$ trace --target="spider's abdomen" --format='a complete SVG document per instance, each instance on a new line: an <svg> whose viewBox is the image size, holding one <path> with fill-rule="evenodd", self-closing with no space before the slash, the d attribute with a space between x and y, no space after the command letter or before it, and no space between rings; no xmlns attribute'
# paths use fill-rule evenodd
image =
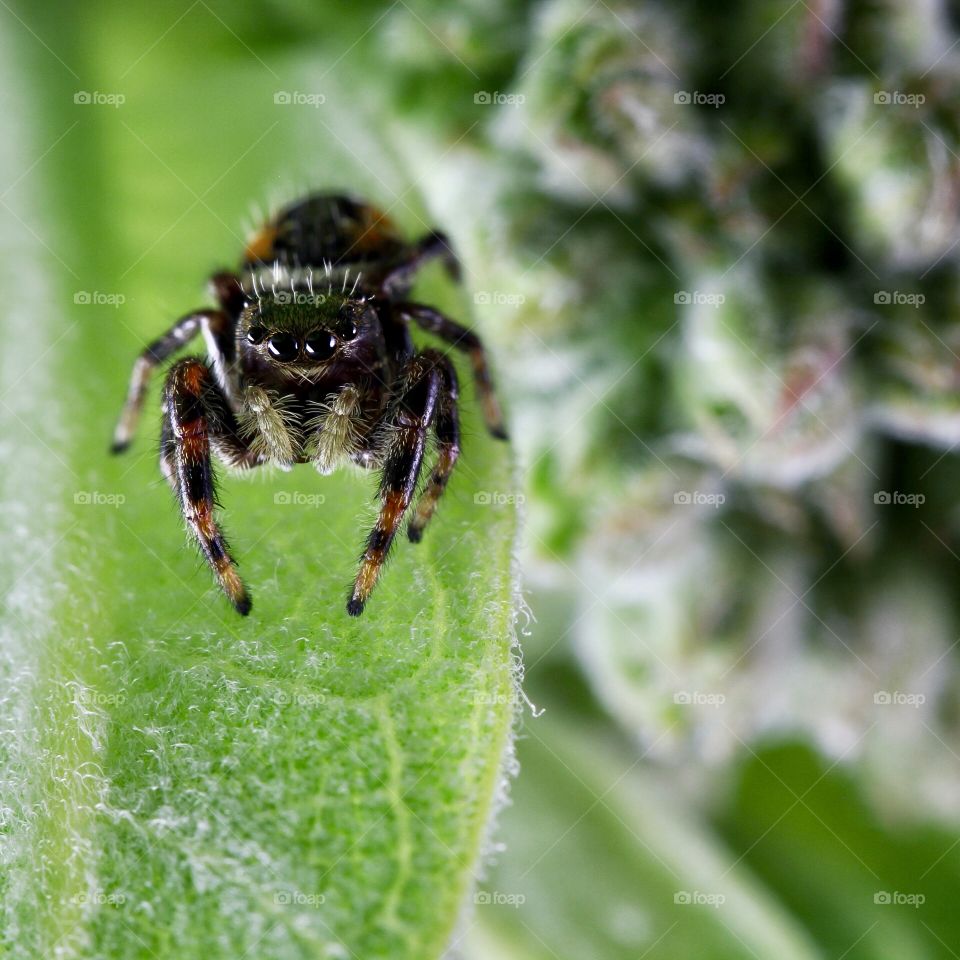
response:
<svg viewBox="0 0 960 960"><path fill-rule="evenodd" d="M244 253L244 266L277 262L290 267L309 266L320 267L327 263L337 266L363 265L368 268L386 267L393 263L404 249L403 241L391 220L382 211L355 198L321 193L308 196L285 207L263 225L251 238Z"/></svg>

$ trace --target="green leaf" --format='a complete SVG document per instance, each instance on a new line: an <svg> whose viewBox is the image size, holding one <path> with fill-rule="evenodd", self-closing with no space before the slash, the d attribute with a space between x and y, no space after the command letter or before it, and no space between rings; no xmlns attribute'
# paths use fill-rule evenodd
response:
<svg viewBox="0 0 960 960"><path fill-rule="evenodd" d="M551 704L542 718L527 720L518 750L522 773L513 790L513 805L504 815L501 832L509 851L476 894L477 920L464 937L471 960L495 955L514 960L564 960L583 957L630 960L642 956L650 960L703 956L725 960L776 957L786 960L815 960L821 956L804 930L698 818L668 781L635 756L619 748L603 724L577 720Z"/></svg>
<svg viewBox="0 0 960 960"><path fill-rule="evenodd" d="M513 489L508 448L486 437L465 370L463 463L422 545L401 543L362 619L348 618L344 599L374 507L375 477L344 473L323 479L306 466L287 474L223 480L224 520L256 605L247 621L235 617L183 535L180 519L156 467L157 392L154 388L141 434L127 458L108 459L109 435L135 352L183 311L205 302L204 276L239 257L243 218L279 177L366 193L383 202L404 195L393 213L412 234L430 222L410 179L330 77L324 80L325 110L274 105L276 90L317 90L309 58L284 48L254 53L203 3L172 25L168 11L144 10L120 20L93 6L45 17L23 11L0 20L0 87L7 91L0 151L0 274L11 301L0 316L4 336L2 405L4 534L0 561L6 602L0 625L0 856L0 953L12 957L439 957L466 901L509 746L513 696L513 506L476 504L476 493ZM421 293L470 322L468 298L431 277ZM77 91L123 95L121 106L73 103Z"/></svg>

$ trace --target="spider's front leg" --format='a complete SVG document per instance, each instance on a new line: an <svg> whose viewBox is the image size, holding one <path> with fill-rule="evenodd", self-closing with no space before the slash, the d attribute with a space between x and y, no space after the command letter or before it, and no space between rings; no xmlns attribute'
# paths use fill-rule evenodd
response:
<svg viewBox="0 0 960 960"><path fill-rule="evenodd" d="M459 261L453 251L446 235L439 231L433 231L423 237L409 248L406 257L386 275L382 282L382 289L387 293L408 287L411 283L416 272L430 260L440 258L447 273L454 282L461 281L461 269Z"/></svg>
<svg viewBox="0 0 960 960"><path fill-rule="evenodd" d="M224 395L217 384L209 367L198 359L185 359L171 367L164 390L164 429L161 444L161 468L175 491L188 527L197 540L222 589L240 615L247 615L251 608L251 600L238 573L225 539L214 517L215 491L211 455L211 440L232 445L240 452L242 445Z"/></svg>
<svg viewBox="0 0 960 960"><path fill-rule="evenodd" d="M143 350L134 365L123 410L115 429L111 449L115 453L123 452L130 445L139 421L151 374L156 367L193 339L198 332L203 332L209 352L214 359L221 384L228 384L227 369L232 362L235 349L233 341L233 324L229 314L242 308L243 291L238 278L228 273L219 273L210 278L211 290L222 308L195 311L178 319L170 329Z"/></svg>
<svg viewBox="0 0 960 960"><path fill-rule="evenodd" d="M434 424L438 450L436 462L418 502L415 513L408 526L408 536L411 542L419 542L422 538L424 529L434 513L438 502L443 494L460 454L460 435L458 401L458 383L455 369L449 358L437 351L424 351L433 358L441 377L440 388L438 394Z"/></svg>
<svg viewBox="0 0 960 960"><path fill-rule="evenodd" d="M377 521L368 538L347 608L351 616L360 616L377 581L392 543L413 497L422 465L427 434L434 417L442 376L431 354L419 354L409 361L401 394L387 416L383 431L388 443L383 464L380 486L380 508Z"/></svg>
<svg viewBox="0 0 960 960"><path fill-rule="evenodd" d="M479 337L470 330L428 305L409 302L394 303L394 309L403 320L414 322L424 330L440 337L469 356L475 381L488 431L496 438L506 440L508 437L498 399L495 392L485 349Z"/></svg>

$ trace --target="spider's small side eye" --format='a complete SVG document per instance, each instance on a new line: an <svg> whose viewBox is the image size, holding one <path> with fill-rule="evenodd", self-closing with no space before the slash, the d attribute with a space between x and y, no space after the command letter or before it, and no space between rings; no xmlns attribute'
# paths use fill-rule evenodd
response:
<svg viewBox="0 0 960 960"><path fill-rule="evenodd" d="M309 358L320 361L329 359L336 350L337 343L333 335L326 331L317 331L307 336L304 347L304 351Z"/></svg>
<svg viewBox="0 0 960 960"><path fill-rule="evenodd" d="M362 313L362 308L353 302L347 302L341 307L336 327L336 333L339 338L344 341L348 341L352 340L356 337L358 330L357 321Z"/></svg>
<svg viewBox="0 0 960 960"><path fill-rule="evenodd" d="M270 338L267 344L270 355L275 359L282 362L288 362L295 359L299 351L299 345L296 338L292 335L288 333L277 333Z"/></svg>
<svg viewBox="0 0 960 960"><path fill-rule="evenodd" d="M261 343L265 338L267 334L267 330L261 326L253 326L248 329L246 340L250 343L256 345Z"/></svg>

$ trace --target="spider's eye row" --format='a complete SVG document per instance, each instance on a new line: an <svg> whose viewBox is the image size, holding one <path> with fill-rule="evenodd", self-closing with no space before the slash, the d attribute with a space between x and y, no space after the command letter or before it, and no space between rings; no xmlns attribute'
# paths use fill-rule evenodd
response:
<svg viewBox="0 0 960 960"><path fill-rule="evenodd" d="M305 340L304 349L305 354L311 359L319 361L327 360L334 354L337 344L335 337L327 331L320 330L309 334Z"/></svg>
<svg viewBox="0 0 960 960"><path fill-rule="evenodd" d="M310 332L302 341L292 333L280 332L269 335L269 331L261 326L253 326L248 330L247 339L251 344L260 344L266 341L266 347L271 357L280 362L290 362L296 360L300 352L301 346L306 357L315 361L326 361L335 354L338 344L338 337L343 340L352 340L357 334L356 324L351 321L337 325L337 336L327 330L321 329Z"/></svg>
<svg viewBox="0 0 960 960"><path fill-rule="evenodd" d="M288 362L294 360L297 356L299 352L299 345L296 337L288 333L277 333L270 337L267 343L268 351L273 358L281 362Z"/></svg>

